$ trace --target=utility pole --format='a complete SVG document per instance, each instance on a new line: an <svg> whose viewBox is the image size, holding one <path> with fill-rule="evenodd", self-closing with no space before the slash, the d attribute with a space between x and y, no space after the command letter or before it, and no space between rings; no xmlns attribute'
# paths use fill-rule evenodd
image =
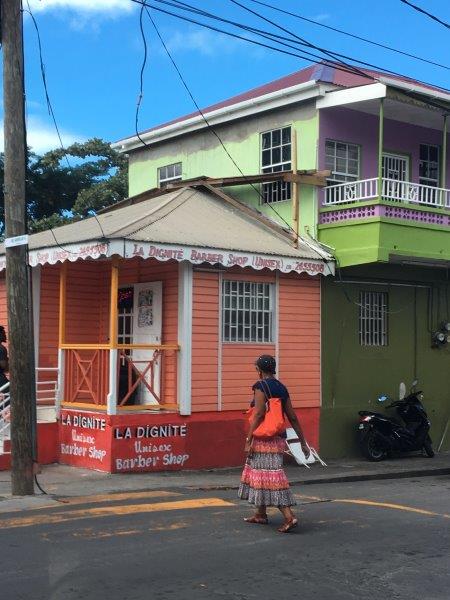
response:
<svg viewBox="0 0 450 600"><path fill-rule="evenodd" d="M25 189L26 167L26 139L24 102L25 96L24 81L23 32L21 0L1 0L1 28L3 52L4 134L4 173L6 272L8 323L11 412L12 495L30 495L34 494L33 469L34 446L33 441L35 396L33 342L30 324L31 299L29 294L27 244L8 246L8 239L26 235L26 204Z"/></svg>

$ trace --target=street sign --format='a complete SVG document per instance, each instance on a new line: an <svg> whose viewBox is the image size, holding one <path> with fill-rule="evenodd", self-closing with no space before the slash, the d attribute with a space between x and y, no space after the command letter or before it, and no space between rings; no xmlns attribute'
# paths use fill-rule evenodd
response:
<svg viewBox="0 0 450 600"><path fill-rule="evenodd" d="M29 240L29 236L27 235L22 235L18 236L9 238L5 238L4 244L6 249L7 248L24 245L28 245Z"/></svg>

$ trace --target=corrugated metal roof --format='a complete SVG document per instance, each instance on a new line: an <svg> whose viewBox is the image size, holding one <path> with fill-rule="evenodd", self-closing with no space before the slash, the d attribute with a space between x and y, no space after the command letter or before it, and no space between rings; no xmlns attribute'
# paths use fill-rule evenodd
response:
<svg viewBox="0 0 450 600"><path fill-rule="evenodd" d="M409 78L371 69L367 69L354 65L363 75L339 69L330 64L317 63L275 80L209 106L202 109L202 113L206 114L222 108L229 107L244 101L258 98L277 91L283 90L308 81L327 83L346 88L371 84L381 77L388 77L394 81L419 85L426 90L432 91L447 92L447 90ZM141 135L156 131L173 124L182 122L201 114L196 111L148 129L141 131ZM136 137L133 135L116 142L116 144L123 143Z"/></svg>
<svg viewBox="0 0 450 600"><path fill-rule="evenodd" d="M176 244L233 251L255 252L270 255L281 255L305 259L334 260L316 241L299 239L298 248L294 247L291 236L275 224L271 226L268 219L247 207L240 209L237 201L230 199L229 203L222 191L220 198L212 189L186 187L139 203L64 226L31 235L29 242L29 250L64 247L74 243L82 243L101 240L126 240L157 243ZM2 255L5 249L1 248Z"/></svg>

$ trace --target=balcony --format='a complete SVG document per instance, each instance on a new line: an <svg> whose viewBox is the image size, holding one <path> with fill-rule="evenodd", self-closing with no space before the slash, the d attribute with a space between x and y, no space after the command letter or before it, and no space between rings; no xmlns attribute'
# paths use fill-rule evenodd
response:
<svg viewBox="0 0 450 600"><path fill-rule="evenodd" d="M333 247L342 266L347 266L375 262L425 263L447 266L450 260L450 190L411 182L378 177L332 185L324 189L319 219L319 237L320 241Z"/></svg>
<svg viewBox="0 0 450 600"><path fill-rule="evenodd" d="M381 179L381 194L379 194L379 178L371 178L327 187L324 191L325 195L323 206L332 206L362 202L378 198L403 204L413 204L442 209L450 210L450 190L431 186L385 178Z"/></svg>

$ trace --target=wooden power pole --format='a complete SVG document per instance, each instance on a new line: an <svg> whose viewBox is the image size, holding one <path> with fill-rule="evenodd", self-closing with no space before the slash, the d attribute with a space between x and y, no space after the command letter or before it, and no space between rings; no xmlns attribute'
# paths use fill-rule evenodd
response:
<svg viewBox="0 0 450 600"><path fill-rule="evenodd" d="M9 365L11 408L12 495L30 495L34 493L33 470L34 445L33 438L34 425L33 418L36 398L34 379L33 339L30 324L30 313L31 307L28 278L27 244L6 247L6 272L9 350ZM26 200L25 195L26 153L24 69L21 0L1 0L1 26L3 53L4 135L4 189L6 246L9 239L26 235Z"/></svg>

